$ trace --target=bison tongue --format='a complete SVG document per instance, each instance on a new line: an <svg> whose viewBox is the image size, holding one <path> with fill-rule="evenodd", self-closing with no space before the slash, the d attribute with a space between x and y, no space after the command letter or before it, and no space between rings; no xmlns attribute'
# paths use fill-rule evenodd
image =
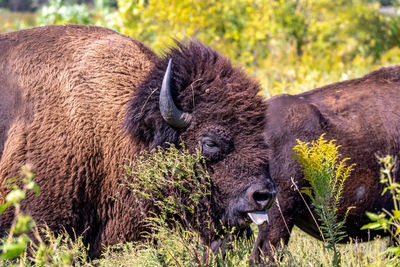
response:
<svg viewBox="0 0 400 267"><path fill-rule="evenodd" d="M256 212L252 212L248 213L248 215L253 222L258 225L260 225L264 223L265 222L269 223L267 211L258 211Z"/></svg>

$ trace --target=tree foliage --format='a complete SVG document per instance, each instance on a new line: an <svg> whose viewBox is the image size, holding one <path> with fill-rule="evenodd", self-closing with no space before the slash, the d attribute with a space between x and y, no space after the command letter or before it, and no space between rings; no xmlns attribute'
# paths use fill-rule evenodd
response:
<svg viewBox="0 0 400 267"><path fill-rule="evenodd" d="M60 0L51 0L48 6L41 9L38 13L37 25L75 23L93 24L111 28L140 40L160 54L170 45L174 45L173 39L194 38L207 44L232 60L235 65L244 67L249 74L259 80L267 97L281 93L297 93L334 82L360 76L379 67L397 64L400 60L400 16L380 13L381 5L379 1L365 0L340 0L336 1L320 0L202 0L195 1L187 0L117 0L117 10L112 1L102 0L94 0L94 5L76 4L72 1ZM3 19L0 11L0 31L12 30L34 26L23 19L13 23ZM393 0L394 8L398 15L400 1Z"/></svg>
<svg viewBox="0 0 400 267"><path fill-rule="evenodd" d="M400 51L398 47L400 34L399 17L385 16L379 13L380 3L363 0L340 0L336 1L322 0L258 0L254 1L246 0L206 0L194 1L186 0L158 1L150 0L146 1L118 0L118 14L115 27L121 32L135 37L149 45L158 52L162 52L165 47L173 43L172 39L195 38L206 43L229 58L236 64L244 67L261 81L266 90L267 96L279 93L297 93L327 83L357 76L376 67L376 63L392 64L400 59Z"/></svg>

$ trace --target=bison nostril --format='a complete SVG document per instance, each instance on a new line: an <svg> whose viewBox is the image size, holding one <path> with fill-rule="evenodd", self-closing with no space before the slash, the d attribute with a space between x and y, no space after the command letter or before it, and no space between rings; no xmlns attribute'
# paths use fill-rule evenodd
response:
<svg viewBox="0 0 400 267"><path fill-rule="evenodd" d="M264 188L262 189L260 189L252 191L251 197L255 204L261 209L270 209L275 199L277 192L276 188L273 189L275 190L271 190L271 191Z"/></svg>
<svg viewBox="0 0 400 267"><path fill-rule="evenodd" d="M271 198L271 194L266 192L258 192L260 191L253 193L253 199L257 202L262 202L267 201Z"/></svg>
<svg viewBox="0 0 400 267"><path fill-rule="evenodd" d="M264 183L259 182L259 183L252 184L247 190L246 193L247 202L248 206L248 209L258 211L265 210L271 208L272 205L275 200L278 190L276 186L273 182L267 183L262 182Z"/></svg>

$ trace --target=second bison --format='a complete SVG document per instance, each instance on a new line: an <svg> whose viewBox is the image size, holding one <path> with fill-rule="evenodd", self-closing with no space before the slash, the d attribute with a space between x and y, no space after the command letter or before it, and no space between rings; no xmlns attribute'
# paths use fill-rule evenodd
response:
<svg viewBox="0 0 400 267"><path fill-rule="evenodd" d="M267 102L267 122L265 131L268 148L269 165L272 178L279 188L277 199L281 209L275 204L270 211L270 224L261 226L256 245L252 255L252 260L257 260L260 252L271 256L271 246L279 246L281 238L286 244L289 240L290 233L294 225L315 237L320 238L319 232L299 193L294 189L291 179L293 178L299 188L308 186L300 166L294 159L293 147L297 144L296 139L307 142L318 139L324 132L328 140L336 140L340 146L339 151L345 158L350 158L349 163L356 163L355 169L351 175L346 181L340 208L338 212L342 217L348 207L355 206L349 213L344 229L349 237L357 238L366 241L374 234L383 234L382 232L361 230L362 226L370 222L365 211L378 212L384 208L390 211L394 206L389 192L381 195L384 185L380 181L380 167L376 156L392 155L400 158L400 77L400 65L375 71L360 78L333 84L319 88L297 95L282 95L271 98ZM397 161L393 174L395 178L400 179L400 169Z"/></svg>

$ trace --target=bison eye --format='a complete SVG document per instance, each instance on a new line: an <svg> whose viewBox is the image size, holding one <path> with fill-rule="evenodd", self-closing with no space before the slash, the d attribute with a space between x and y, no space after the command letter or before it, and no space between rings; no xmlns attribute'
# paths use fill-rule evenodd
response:
<svg viewBox="0 0 400 267"><path fill-rule="evenodd" d="M217 142L212 139L208 137L203 137L201 140L202 147L202 151L205 156L211 156L214 154L218 153L220 150L219 146L218 146Z"/></svg>
<svg viewBox="0 0 400 267"><path fill-rule="evenodd" d="M214 129L208 129L208 131L203 134L199 139L199 147L201 150L204 157L208 163L215 163L221 160L234 149L233 138L229 137L226 131L217 127L212 128Z"/></svg>

